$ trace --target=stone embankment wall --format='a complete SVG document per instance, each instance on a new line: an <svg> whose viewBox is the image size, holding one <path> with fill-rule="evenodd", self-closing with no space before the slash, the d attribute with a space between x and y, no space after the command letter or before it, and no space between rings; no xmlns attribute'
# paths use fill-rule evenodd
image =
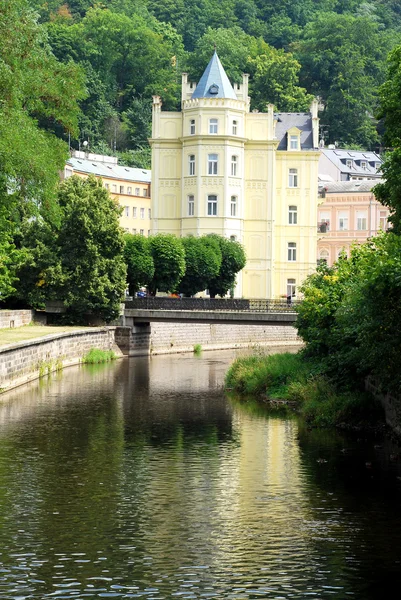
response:
<svg viewBox="0 0 401 600"><path fill-rule="evenodd" d="M151 323L150 346L150 352L154 354L192 351L195 344L200 344L204 350L222 349L246 347L254 345L292 345L300 343L295 327L288 325L244 325L164 323Z"/></svg>
<svg viewBox="0 0 401 600"><path fill-rule="evenodd" d="M0 391L12 388L66 366L79 363L83 356L92 348L97 348L105 350L112 350L119 356L123 355L115 340L115 327L103 327L86 330L56 334L33 340L28 340L22 343L0 347Z"/></svg>
<svg viewBox="0 0 401 600"><path fill-rule="evenodd" d="M112 350L119 356L127 355L132 356L193 351L194 345L199 343L206 350L247 347L254 345L293 345L299 343L295 328L290 325L268 325L264 326L252 325L153 323L151 327L147 324L140 324L131 329L127 327L104 327L66 332L16 344L0 347L0 392L17 386L67 366L79 363L87 352L92 348Z"/></svg>
<svg viewBox="0 0 401 600"><path fill-rule="evenodd" d="M30 324L34 319L34 310L0 310L0 329L3 328L19 327Z"/></svg>
<svg viewBox="0 0 401 600"><path fill-rule="evenodd" d="M388 426L401 438L401 398L394 397L389 394L384 394L380 392L379 388L373 380L369 376L366 380L365 385L366 389L372 393L382 405L385 413L385 419Z"/></svg>

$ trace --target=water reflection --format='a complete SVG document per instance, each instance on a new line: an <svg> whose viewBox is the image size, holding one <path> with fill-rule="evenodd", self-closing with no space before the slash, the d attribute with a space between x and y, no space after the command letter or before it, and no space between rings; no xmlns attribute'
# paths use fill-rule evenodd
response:
<svg viewBox="0 0 401 600"><path fill-rule="evenodd" d="M4 395L0 407L0 597L9 598L239 598L374 598L387 572L391 583L399 583L400 518L397 511L400 498L399 482L394 471L366 468L366 452L374 444L306 430L293 418L269 414L259 407L228 402L222 391L223 378L233 352L192 355L175 355L119 361L112 365L74 368Z"/></svg>

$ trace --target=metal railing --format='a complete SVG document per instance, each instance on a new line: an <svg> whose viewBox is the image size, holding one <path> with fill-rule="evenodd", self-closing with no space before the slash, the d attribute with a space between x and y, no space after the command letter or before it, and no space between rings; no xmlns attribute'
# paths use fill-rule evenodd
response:
<svg viewBox="0 0 401 600"><path fill-rule="evenodd" d="M299 300L275 299L244 299L218 298L214 299L208 298L150 297L144 298L135 298L125 301L125 309L150 310L196 311L233 312L264 313L292 313L296 312L296 307L300 302Z"/></svg>

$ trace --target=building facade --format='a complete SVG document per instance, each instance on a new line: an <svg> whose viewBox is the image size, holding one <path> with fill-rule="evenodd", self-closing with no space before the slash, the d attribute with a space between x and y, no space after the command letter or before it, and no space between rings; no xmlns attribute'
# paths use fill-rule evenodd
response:
<svg viewBox="0 0 401 600"><path fill-rule="evenodd" d="M152 148L152 199L153 231L185 236L190 234L198 236L213 232L240 241L245 247L247 262L243 272L239 274L236 296L267 298L296 294L297 285L316 267L318 178L318 127L317 102L313 102L310 113L275 113L271 104L266 113L250 112L250 100L248 96L248 75L244 74L242 84L231 84L215 52L198 85L189 82L186 73L182 77L182 112L163 112L160 96L153 97Z"/></svg>
<svg viewBox="0 0 401 600"><path fill-rule="evenodd" d="M317 260L326 262L331 267L342 251L349 255L352 244L366 242L368 238L377 235L380 230L387 230L389 212L388 208L379 203L375 198L372 189L379 181L351 181L327 184L321 193L321 198L318 210L318 233Z"/></svg>
<svg viewBox="0 0 401 600"><path fill-rule="evenodd" d="M91 175L102 179L104 187L108 189L113 197L123 209L120 219L120 225L126 232L148 236L151 232L151 170L132 168L118 165L118 158L75 151L66 164L63 175L64 179L74 175L85 178Z"/></svg>
<svg viewBox="0 0 401 600"><path fill-rule="evenodd" d="M328 149L322 148L319 163L319 179L322 184L331 182L348 181L360 181L373 180L377 182L381 176L381 169L382 161L379 155L374 152L366 151L356 151L329 147Z"/></svg>

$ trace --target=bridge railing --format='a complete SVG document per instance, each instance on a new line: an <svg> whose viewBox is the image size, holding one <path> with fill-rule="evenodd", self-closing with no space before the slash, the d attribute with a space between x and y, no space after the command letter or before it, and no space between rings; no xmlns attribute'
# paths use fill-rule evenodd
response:
<svg viewBox="0 0 401 600"><path fill-rule="evenodd" d="M282 313L287 312L294 313L296 305L301 301L294 300L290 303L285 299L261 299L201 298L151 297L144 298L135 298L125 302L125 308L127 309L187 311L207 311L267 313Z"/></svg>

